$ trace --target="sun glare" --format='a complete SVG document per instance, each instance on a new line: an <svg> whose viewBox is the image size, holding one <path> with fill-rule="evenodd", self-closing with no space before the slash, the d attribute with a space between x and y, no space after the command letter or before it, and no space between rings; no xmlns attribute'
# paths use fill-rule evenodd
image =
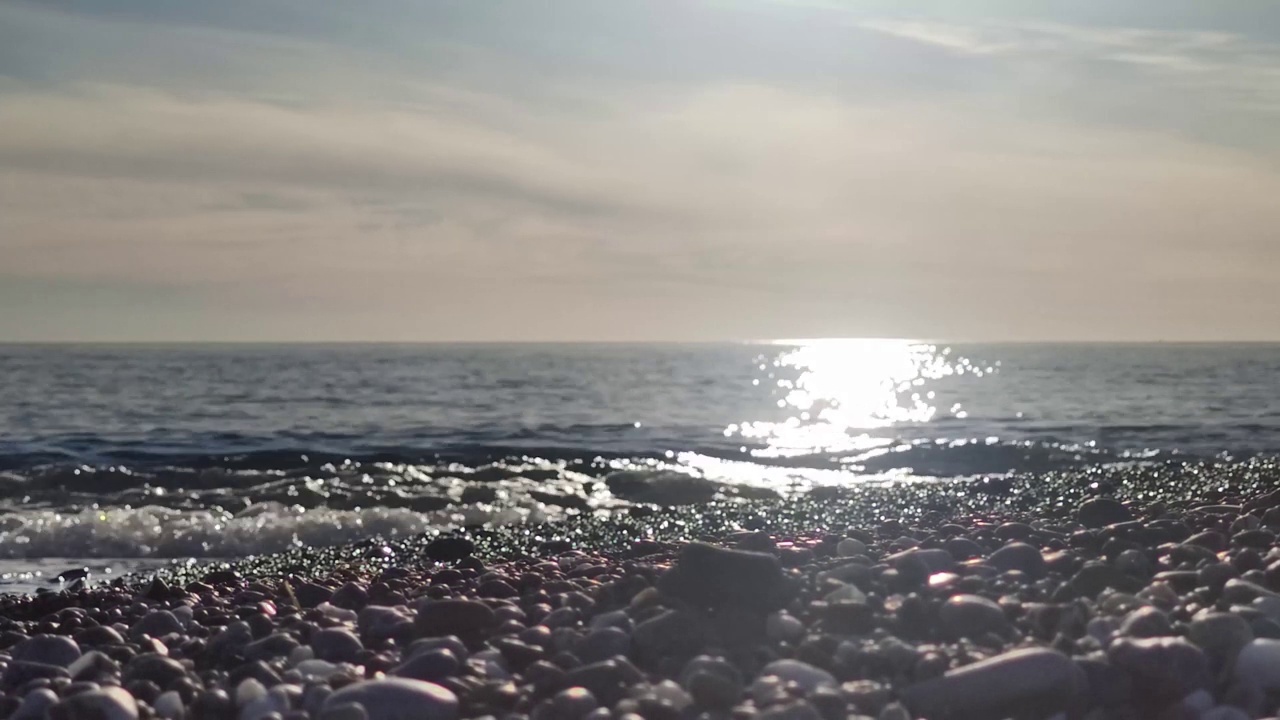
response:
<svg viewBox="0 0 1280 720"><path fill-rule="evenodd" d="M919 341L898 339L778 340L780 353L773 357L761 356L756 383L772 385L778 407L788 415L781 421L751 421L729 426L725 435L737 435L766 445L756 453L763 456L788 456L832 452L844 453L870 450L887 442L867 432L893 424L929 422L938 414L933 394L927 387L928 381L953 374L967 363L962 359L953 357L950 349ZM959 408L949 408L951 414L964 412Z"/></svg>

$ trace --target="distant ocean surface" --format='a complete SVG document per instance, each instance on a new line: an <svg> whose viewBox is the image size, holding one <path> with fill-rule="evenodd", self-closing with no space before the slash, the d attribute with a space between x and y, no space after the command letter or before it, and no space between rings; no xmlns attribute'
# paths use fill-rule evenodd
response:
<svg viewBox="0 0 1280 720"><path fill-rule="evenodd" d="M646 503L666 504L801 493L819 485L948 478L1178 459L1237 460L1280 452L1280 345L974 345L882 340L830 341L714 345L340 345L0 346L0 585L24 588L75 558L221 558L419 532L439 526L549 519Z"/></svg>

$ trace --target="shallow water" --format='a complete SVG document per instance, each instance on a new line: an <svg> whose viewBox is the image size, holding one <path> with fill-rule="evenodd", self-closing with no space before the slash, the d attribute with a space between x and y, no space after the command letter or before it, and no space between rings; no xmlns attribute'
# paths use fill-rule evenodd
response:
<svg viewBox="0 0 1280 720"><path fill-rule="evenodd" d="M954 345L900 341L823 341L737 345L181 346L0 346L0 374L6 379L0 411L0 557L10 561L57 557L229 557L349 541L374 535L401 536L445 525L548 519L645 503L699 502L707 498L795 494L819 485L1053 470L1100 464L1210 457L1243 458L1280 451L1280 345Z"/></svg>

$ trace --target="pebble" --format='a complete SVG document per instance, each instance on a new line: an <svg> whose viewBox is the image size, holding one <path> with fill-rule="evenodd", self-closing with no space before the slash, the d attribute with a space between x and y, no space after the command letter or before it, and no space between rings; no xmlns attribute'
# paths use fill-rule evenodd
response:
<svg viewBox="0 0 1280 720"><path fill-rule="evenodd" d="M1128 674L1133 683L1135 693L1147 704L1158 707L1183 698L1192 693L1210 685L1211 676L1207 657L1198 647L1182 638L1161 637L1141 639L1121 638L1112 643L1107 652L1110 662Z"/></svg>
<svg viewBox="0 0 1280 720"><path fill-rule="evenodd" d="M63 717L69 720L139 720L139 709L136 701L130 693L119 687L107 687L99 690L84 692L65 698L48 712L54 717Z"/></svg>
<svg viewBox="0 0 1280 720"><path fill-rule="evenodd" d="M496 616L490 607L478 601L454 599L431 600L419 605L415 619L415 628L420 636L467 635L483 631L495 624Z"/></svg>
<svg viewBox="0 0 1280 720"><path fill-rule="evenodd" d="M314 653L315 658L331 662L353 662L363 649L360 639L348 630L336 628L329 628L317 632L312 635L309 645Z"/></svg>
<svg viewBox="0 0 1280 720"><path fill-rule="evenodd" d="M1098 497L1086 501L1078 506L1076 515L1079 522L1087 528L1101 528L1105 526L1133 520L1132 512L1114 498Z"/></svg>
<svg viewBox="0 0 1280 720"><path fill-rule="evenodd" d="M1248 622L1238 614L1224 612L1203 612L1196 615L1187 627L1187 638L1202 649L1208 657L1212 666L1220 668L1228 667L1240 653L1241 649L1254 640L1254 634Z"/></svg>
<svg viewBox="0 0 1280 720"><path fill-rule="evenodd" d="M130 636L136 640L145 635L158 638L171 634L183 633L184 626L174 613L167 610L156 610L146 614L143 618L130 628Z"/></svg>
<svg viewBox="0 0 1280 720"><path fill-rule="evenodd" d="M166 720L183 720L186 711L181 697L178 692L170 690L160 694L152 704L152 706L158 716Z"/></svg>
<svg viewBox="0 0 1280 720"><path fill-rule="evenodd" d="M782 611L768 615L766 622L766 634L769 639L775 642L792 642L803 636L805 632L804 624L794 616Z"/></svg>
<svg viewBox="0 0 1280 720"><path fill-rule="evenodd" d="M1068 656L1053 650L1037 648L1008 652L946 673L942 676L908 687L903 694L904 703L916 716L953 718L961 720L1030 715L1046 717L1065 710L1082 689L1076 666Z"/></svg>
<svg viewBox="0 0 1280 720"><path fill-rule="evenodd" d="M446 648L437 648L428 651L417 653L391 671L392 675L421 681L438 682L458 672L463 664L452 651Z"/></svg>
<svg viewBox="0 0 1280 720"><path fill-rule="evenodd" d="M822 686L834 687L838 685L836 678L828 672L807 663L791 659L783 659L769 663L760 671L759 678L776 677L786 683L795 682L804 692L812 692Z"/></svg>
<svg viewBox="0 0 1280 720"><path fill-rule="evenodd" d="M325 701L324 709L349 703L357 703L365 710L368 720L454 720L459 714L459 703L455 694L437 684L415 680L398 678L358 682L339 689Z"/></svg>
<svg viewBox="0 0 1280 720"><path fill-rule="evenodd" d="M75 641L65 636L49 635L37 635L19 643L10 649L11 658L16 661L37 663L62 667L68 667L82 656L81 649Z"/></svg>
<svg viewBox="0 0 1280 720"><path fill-rule="evenodd" d="M1128 614L1120 625L1118 632L1122 636L1138 638L1146 638L1173 635L1173 628L1167 615L1163 612L1156 608L1147 606L1137 609Z"/></svg>
<svg viewBox="0 0 1280 720"><path fill-rule="evenodd" d="M853 538L844 538L837 543L836 550L836 556L844 558L865 555L868 549L865 543Z"/></svg>
<svg viewBox="0 0 1280 720"><path fill-rule="evenodd" d="M986 598L975 595L957 595L950 598L940 606L938 618L941 627L946 634L953 638L974 638L988 633L1005 634L1011 629L1006 615L998 604Z"/></svg>
<svg viewBox="0 0 1280 720"><path fill-rule="evenodd" d="M985 563L1002 572L1014 570L1020 571L1032 578L1042 577L1045 573L1045 560L1040 550L1031 545L1021 542L1012 542L1002 547L991 554Z"/></svg>
<svg viewBox="0 0 1280 720"><path fill-rule="evenodd" d="M768 611L777 609L788 600L795 589L783 574L778 558L770 554L720 547L703 543L690 543L683 548L675 565L660 577L657 587L664 595L681 600L699 607L740 607Z"/></svg>
<svg viewBox="0 0 1280 720"><path fill-rule="evenodd" d="M1254 639L1242 647L1235 660L1233 675L1236 680L1252 684L1268 692L1280 690L1280 640L1268 639Z"/></svg>
<svg viewBox="0 0 1280 720"><path fill-rule="evenodd" d="M46 710L59 702L59 696L50 689L41 687L27 692L22 698L21 704L7 720L43 720Z"/></svg>

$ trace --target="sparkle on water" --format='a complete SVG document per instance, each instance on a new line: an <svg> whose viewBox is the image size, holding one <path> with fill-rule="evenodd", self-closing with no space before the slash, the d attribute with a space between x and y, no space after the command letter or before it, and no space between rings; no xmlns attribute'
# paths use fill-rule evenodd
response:
<svg viewBox="0 0 1280 720"><path fill-rule="evenodd" d="M725 436L738 436L765 445L753 453L760 457L791 457L819 453L856 453L872 451L891 443L887 439L874 436L867 431L896 424L930 422L940 413L928 381L969 371L980 376L995 369L974 367L964 358L953 356L951 349L920 341L900 339L777 340L780 352L774 357L760 356L756 383L773 387L778 407L786 413L785 420L753 420L731 425L725 430ZM955 404L944 412L958 418L966 417L966 410Z"/></svg>

